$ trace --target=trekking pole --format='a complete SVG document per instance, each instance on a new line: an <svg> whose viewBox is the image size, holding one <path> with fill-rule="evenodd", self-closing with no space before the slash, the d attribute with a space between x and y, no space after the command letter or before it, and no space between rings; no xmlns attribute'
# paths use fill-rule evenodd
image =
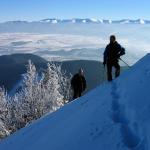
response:
<svg viewBox="0 0 150 150"><path fill-rule="evenodd" d="M120 58L119 59L130 68L131 66L123 60Z"/></svg>

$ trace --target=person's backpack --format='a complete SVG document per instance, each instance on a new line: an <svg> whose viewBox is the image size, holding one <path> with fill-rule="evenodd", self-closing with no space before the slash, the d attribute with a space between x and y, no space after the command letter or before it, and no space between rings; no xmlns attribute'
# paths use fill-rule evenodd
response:
<svg viewBox="0 0 150 150"><path fill-rule="evenodd" d="M123 46L121 49L120 56L124 55L125 53L125 48Z"/></svg>

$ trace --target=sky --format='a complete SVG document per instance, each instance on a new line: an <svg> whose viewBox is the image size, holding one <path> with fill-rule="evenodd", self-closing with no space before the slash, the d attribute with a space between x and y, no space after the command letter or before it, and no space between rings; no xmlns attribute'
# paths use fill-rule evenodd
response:
<svg viewBox="0 0 150 150"><path fill-rule="evenodd" d="M0 22L11 20L22 20L35 21L47 18L58 18L62 19L79 18L86 18L117 19L129 19L127 18L136 19L140 18L145 19L150 19L150 11L149 7L150 5L150 1L148 0L0 0L0 11L1 9L0 18Z"/></svg>

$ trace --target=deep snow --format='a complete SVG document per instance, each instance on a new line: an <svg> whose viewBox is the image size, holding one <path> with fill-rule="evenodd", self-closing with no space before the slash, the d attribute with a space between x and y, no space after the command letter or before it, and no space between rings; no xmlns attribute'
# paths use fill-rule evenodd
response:
<svg viewBox="0 0 150 150"><path fill-rule="evenodd" d="M148 54L131 68L130 70L125 72L117 79L110 83L105 83L97 88L86 95L67 105L55 112L51 114L46 116L12 135L0 143L0 150L42 150L40 149L48 150L52 149L53 150L108 150L150 150L150 91L149 93L150 85L150 54Z"/></svg>

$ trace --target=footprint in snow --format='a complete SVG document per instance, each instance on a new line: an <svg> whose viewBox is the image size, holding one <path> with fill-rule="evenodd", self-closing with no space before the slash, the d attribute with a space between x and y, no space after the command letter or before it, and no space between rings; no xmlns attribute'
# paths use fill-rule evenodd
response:
<svg viewBox="0 0 150 150"><path fill-rule="evenodd" d="M122 137L122 142L123 140L124 145L130 149L137 150L145 150L145 144L140 144L141 142L141 140L139 136L135 133L133 131L129 126L129 122L120 104L119 103L120 96L118 91L116 90L118 90L117 85L115 82L112 82L112 89L111 93L112 97L112 119L114 122L115 123L119 123L121 124L121 128L120 129Z"/></svg>

